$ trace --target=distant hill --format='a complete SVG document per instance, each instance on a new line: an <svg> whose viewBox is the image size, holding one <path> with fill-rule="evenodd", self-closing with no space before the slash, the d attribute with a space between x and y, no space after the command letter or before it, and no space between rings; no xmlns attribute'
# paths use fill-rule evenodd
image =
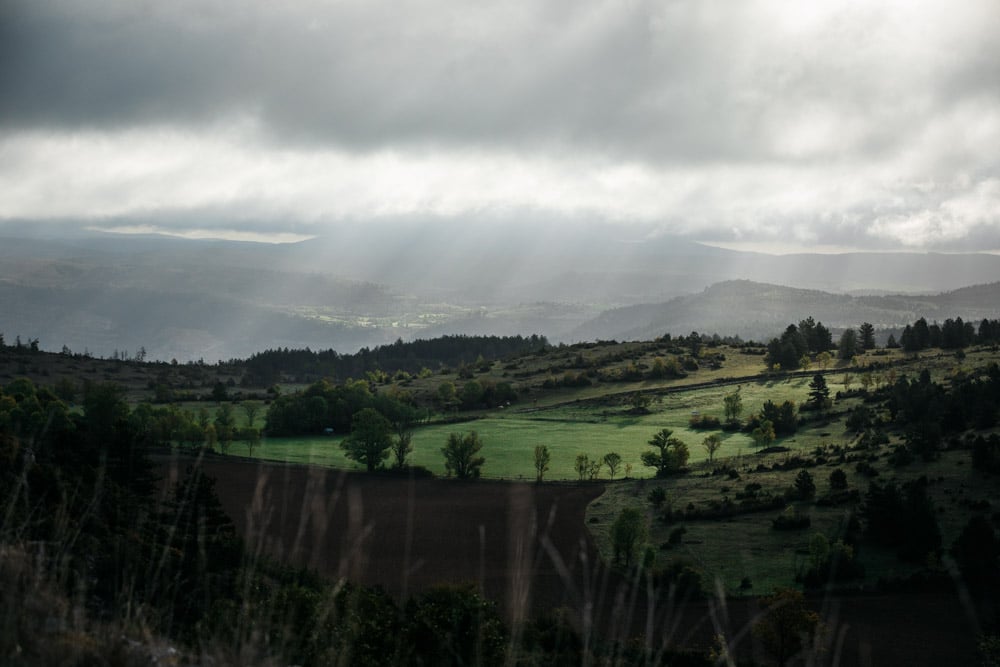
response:
<svg viewBox="0 0 1000 667"><path fill-rule="evenodd" d="M7 337L38 338L44 350L65 346L103 356L143 346L151 359L228 359L275 347L334 349L346 353L395 341L452 334L543 335L553 342L600 338L645 338L665 332L715 331L759 338L810 313L832 326L855 326L864 319L881 326L897 325L921 315L946 317L978 313L984 304L997 303L994 282L1000 280L1000 256L982 254L858 253L772 256L717 248L635 227L591 222L541 226L528 220L498 220L493 225L410 220L341 226L318 238L286 245L88 233L63 225L19 227L0 222L0 331ZM948 292L965 286L987 283L987 287ZM803 289L787 292L775 285L795 285ZM844 296L850 292L885 296Z"/></svg>
<svg viewBox="0 0 1000 667"><path fill-rule="evenodd" d="M833 329L856 327L864 321L883 329L898 328L921 317L932 320L959 316L977 322L985 317L996 318L1000 313L1000 282L963 288L935 295L854 296L741 280L719 282L697 294L680 297L659 304L642 304L609 310L577 328L567 337L572 340L645 340L665 334L686 334L694 331L762 340L775 335L789 324L810 316Z"/></svg>

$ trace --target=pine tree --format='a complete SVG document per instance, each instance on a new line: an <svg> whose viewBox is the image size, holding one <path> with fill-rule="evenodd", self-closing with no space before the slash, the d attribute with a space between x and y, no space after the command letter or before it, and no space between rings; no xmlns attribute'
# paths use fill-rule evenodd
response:
<svg viewBox="0 0 1000 667"><path fill-rule="evenodd" d="M821 410L828 406L829 402L829 390L823 374L816 374L809 385L809 403L814 409Z"/></svg>
<svg viewBox="0 0 1000 667"><path fill-rule="evenodd" d="M862 350L870 350L876 347L874 336L874 329L873 325L865 321L859 328L859 344Z"/></svg>

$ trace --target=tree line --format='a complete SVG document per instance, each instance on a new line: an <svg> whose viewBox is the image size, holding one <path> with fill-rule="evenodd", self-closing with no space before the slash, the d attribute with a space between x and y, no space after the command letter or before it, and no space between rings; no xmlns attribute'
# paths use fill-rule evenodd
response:
<svg viewBox="0 0 1000 667"><path fill-rule="evenodd" d="M353 354L341 354L332 349L320 351L285 349L271 349L253 355L245 361L245 383L255 386L269 386L281 381L283 375L295 376L303 381L327 377L340 380L361 377L370 372L377 371L393 374L400 371L415 375L425 368L436 369L442 366L454 367L474 363L478 359L492 360L546 349L550 345L544 336L483 336L450 335L429 339L420 339L406 343L400 339L391 344L370 349L366 347Z"/></svg>
<svg viewBox="0 0 1000 667"><path fill-rule="evenodd" d="M900 336L899 345L904 350L910 352L931 348L954 349L961 349L974 344L1000 344L1000 320L991 320L984 318L980 323L978 329L972 322L963 322L962 318L947 319L940 325L936 322L928 324L925 318L921 317L912 324L905 327Z"/></svg>
<svg viewBox="0 0 1000 667"><path fill-rule="evenodd" d="M859 353L877 348L875 326L865 321L857 329L849 328L844 330L834 346L831 330L810 316L796 324L789 324L780 337L772 338L767 345L765 362L772 370L793 370L810 367L815 362L824 367L833 361L832 351L841 360L849 360ZM891 349L901 347L904 351L913 352L929 348L960 349L976 344L1000 344L1000 320L983 319L977 328L972 322L964 322L961 317L946 319L943 324L934 323L928 324L926 318L922 317L904 328L898 341L892 332L888 336L885 347Z"/></svg>

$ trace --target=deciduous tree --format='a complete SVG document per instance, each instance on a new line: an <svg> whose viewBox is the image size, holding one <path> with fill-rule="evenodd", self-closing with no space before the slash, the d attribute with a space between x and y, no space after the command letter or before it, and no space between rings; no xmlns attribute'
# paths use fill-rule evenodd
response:
<svg viewBox="0 0 1000 667"><path fill-rule="evenodd" d="M341 443L347 457L366 466L368 471L372 472L382 466L382 462L388 457L390 447L392 443L391 436L392 431L390 422L376 410L372 408L365 408L356 413L352 420L352 427L350 436Z"/></svg>
<svg viewBox="0 0 1000 667"><path fill-rule="evenodd" d="M255 421L259 411L259 405L249 401L245 401L240 404L246 418L248 428L255 428Z"/></svg>
<svg viewBox="0 0 1000 667"><path fill-rule="evenodd" d="M724 396L724 411L727 422L732 423L737 421L742 411L742 399L739 391L731 393Z"/></svg>
<svg viewBox="0 0 1000 667"><path fill-rule="evenodd" d="M547 446L543 445L537 445L534 450L534 463L536 471L536 482L543 482L544 473L548 471L551 457Z"/></svg>
<svg viewBox="0 0 1000 667"><path fill-rule="evenodd" d="M655 434L648 444L658 450L654 452L649 451L643 452L641 458L643 464L656 469L656 476L661 477L675 473L684 468L689 457L689 451L687 445L678 438L672 436L672 429L664 428Z"/></svg>
<svg viewBox="0 0 1000 667"><path fill-rule="evenodd" d="M608 452L603 458L604 464L608 467L610 479L614 479L621 462L621 456L615 452Z"/></svg>
<svg viewBox="0 0 1000 667"><path fill-rule="evenodd" d="M706 450L708 454L710 464L714 459L715 453L721 448L722 440L718 434L711 434L703 440L702 445Z"/></svg>
<svg viewBox="0 0 1000 667"><path fill-rule="evenodd" d="M772 596L765 599L766 611L754 624L752 632L776 661L777 665L785 665L811 643L819 625L819 616L807 606L804 596L800 591L789 589L780 589Z"/></svg>
<svg viewBox="0 0 1000 667"><path fill-rule="evenodd" d="M224 454L228 452L229 446L233 439L235 426L235 419L231 404L223 402L217 410L214 422L217 437Z"/></svg>
<svg viewBox="0 0 1000 667"><path fill-rule="evenodd" d="M760 422L759 426L752 431L751 436L755 444L759 448L763 448L768 446L775 438L775 432L773 423L766 419Z"/></svg>
<svg viewBox="0 0 1000 667"><path fill-rule="evenodd" d="M260 444L260 433L258 429L248 427L245 432L245 441L248 451L248 456L252 457L254 448Z"/></svg>
<svg viewBox="0 0 1000 667"><path fill-rule="evenodd" d="M394 467L398 469L402 469L406 467L408 455L413 451L412 442L412 433L408 431L397 434L396 438L392 440L391 451L394 461Z"/></svg>
<svg viewBox="0 0 1000 667"><path fill-rule="evenodd" d="M623 562L627 568L632 562L646 535L646 528L644 518L641 512L633 508L625 508L620 513L612 526L612 539L615 563Z"/></svg>
<svg viewBox="0 0 1000 667"><path fill-rule="evenodd" d="M454 433L450 434L445 447L441 450L445 457L445 465L448 476L454 475L460 479L479 478L481 473L481 468L485 462L485 458L477 455L482 448L482 442L476 431L472 431L464 435Z"/></svg>

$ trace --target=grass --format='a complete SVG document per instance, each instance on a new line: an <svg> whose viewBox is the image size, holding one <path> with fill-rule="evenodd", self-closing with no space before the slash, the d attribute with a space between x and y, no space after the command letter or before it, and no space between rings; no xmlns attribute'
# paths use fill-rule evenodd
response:
<svg viewBox="0 0 1000 667"><path fill-rule="evenodd" d="M578 453L594 459L614 450L623 457L619 477L630 464L632 477L649 477L652 471L641 464L640 455L648 449L647 441L661 428L669 428L689 446L692 464L707 458L700 444L709 431L692 431L687 425L693 413L723 417L723 396L737 390L743 398L743 417L758 412L765 401L801 403L807 399L809 377L763 378L756 376L763 369L762 358L724 348L727 360L721 370L702 369L682 379L594 385L580 389L531 390L528 397L511 408L479 413L480 418L468 423L418 427L414 433L412 462L439 474L445 474L440 449L450 433L476 430L484 440L484 477L507 479L534 479L533 451L536 445L548 446L552 458L546 480L577 480L574 464ZM254 452L254 458L356 469L361 467L344 457L338 438L320 437L266 438ZM649 415L628 415L628 400L633 392L677 388L724 378L737 378L737 384L685 390L659 397L651 404ZM936 351L921 358L920 368L928 368L937 380L962 367L981 362L973 354L964 362ZM723 447L716 455L723 458L752 453L752 441L742 433L722 433ZM524 369L538 373L526 385L540 384L553 360L547 357L526 357L520 362ZM862 368L846 367L826 376L831 394L844 389L844 373L850 373L857 389ZM807 428L793 438L774 443L795 448L812 448L825 440ZM411 389L430 395L441 381L462 382L451 374L436 374L430 378L413 380ZM182 407L194 413L204 406L213 420L219 405L212 403L185 403ZM889 357L859 357L859 365L903 357L897 350ZM494 364L492 370L477 379L504 380L500 364ZM234 405L233 415L239 428L247 425L244 410ZM263 427L267 406L258 400L260 408L255 425ZM229 452L246 456L246 446L236 441ZM624 343L622 349L644 350L643 344ZM640 359L650 361L658 354L646 351ZM303 389L306 385L287 385L286 391ZM604 353L599 349L586 351L585 356ZM607 468L601 470L601 478L607 478ZM566 351L566 359L576 355Z"/></svg>
<svg viewBox="0 0 1000 667"><path fill-rule="evenodd" d="M774 531L770 522L783 511L773 510L735 516L724 520L697 520L667 525L658 519L659 513L647 499L653 488L663 488L674 508L705 507L711 501L733 496L748 484L757 483L777 496L792 484L799 470L755 472L758 463L770 465L783 459L789 454L752 455L730 462L740 470L740 478L735 480L723 475L705 476L703 471L665 480L641 480L610 484L606 492L588 508L588 523L604 559L612 558L610 528L621 509L632 506L646 514L649 533L648 544L656 550L656 566L664 566L675 560L687 560L698 566L712 582L718 579L728 593L739 594L742 578L749 577L754 587L747 593L766 594L778 587L794 585L794 576L807 560L809 538L819 532L832 540L838 535L850 506L824 507L798 501L789 505L811 517L811 527L800 531ZM885 457L894 441L873 452L879 483L904 483L925 475L931 482L927 493L934 504L945 550L959 535L970 515L963 505L985 501L995 508L1000 501L1000 486L989 476L970 473L969 451L946 451L935 461L915 461L903 467L891 467ZM921 569L926 563L901 563L891 551L865 544L857 556L866 569L866 579L853 585L873 588L880 578L904 577ZM832 461L809 469L820 496L829 489L829 474L838 467L846 473L849 487L865 494L871 479L855 472L854 464ZM680 524L686 528L682 544L666 551L658 547L668 540L670 532Z"/></svg>
<svg viewBox="0 0 1000 667"><path fill-rule="evenodd" d="M668 428L689 446L691 463L703 460L708 456L700 443L711 431L697 431L687 428L692 412L722 416L722 397L734 387L712 387L670 396L651 406L650 414L630 415L626 405L569 404L547 409L499 411L467 423L423 426L414 430L411 462L440 474L444 473L441 449L450 433L476 430L484 442L482 454L487 460L482 473L490 478L535 479L533 452L536 445L546 445L552 456L547 480L577 479L574 463L577 455L584 454L594 460L613 450L623 456L619 476L624 475L625 465L631 465L631 477L650 477L652 470L641 465L640 455L649 449L647 442L659 429ZM294 438L267 438L254 453L255 458L353 468L358 466L345 458L339 447L340 437L298 437ZM784 381L746 382L741 387L745 414L757 412L766 399L804 401L808 390L804 377ZM723 445L717 456L728 457L750 453L753 442L743 433L721 433ZM806 432L788 442L779 443L798 448L816 446L818 435ZM239 452L241 445L235 442L232 452ZM601 478L607 479L607 468L601 471Z"/></svg>
<svg viewBox="0 0 1000 667"><path fill-rule="evenodd" d="M604 401L585 401L589 398L600 397L598 390L608 391L607 386L591 387L584 396L563 389L552 407L534 405L490 412L468 423L421 426L414 431L411 463L425 467L437 474L445 474L440 450L450 433L476 430L483 440L484 476L507 479L535 479L533 449L540 444L549 448L551 459L547 480L569 480L578 478L574 467L576 456L582 454L597 460L613 450L622 456L619 478L630 464L632 477L650 477L653 471L641 465L641 454L649 449L647 442L660 429L669 428L688 445L692 464L708 457L701 443L712 431L696 431L687 427L693 412L723 417L722 404L724 395L738 390L743 398L743 415L757 413L766 400L804 402L808 393L808 378L747 380L737 386L716 386L667 395L651 403L649 414L631 414L623 397L609 397ZM340 437L267 438L254 453L255 458L353 468L360 467L344 457L339 445ZM724 458L752 453L752 441L746 434L721 432L723 446L716 456ZM795 448L810 448L820 444L822 429L804 429L796 437L775 443ZM832 393L842 388L837 377L829 380ZM571 395L581 398L580 402L566 402ZM599 476L606 480L609 472L604 468ZM242 445L235 443L232 452L240 452ZM242 411L236 410L237 420L242 418Z"/></svg>

